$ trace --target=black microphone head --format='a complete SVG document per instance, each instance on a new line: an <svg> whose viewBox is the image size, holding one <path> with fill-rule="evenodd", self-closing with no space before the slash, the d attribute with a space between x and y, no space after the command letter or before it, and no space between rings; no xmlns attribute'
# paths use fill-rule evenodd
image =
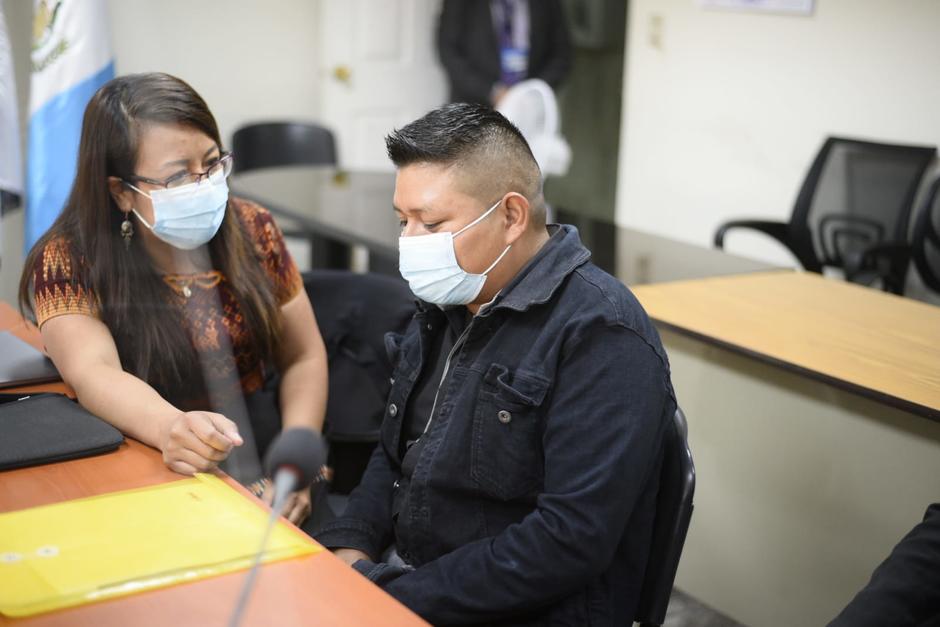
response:
<svg viewBox="0 0 940 627"><path fill-rule="evenodd" d="M273 441L269 447L265 459L265 471L268 477L274 477L278 469L290 467L298 474L297 489L303 488L309 485L318 474L321 467L326 461L326 448L322 436L313 429L301 427L284 429Z"/></svg>

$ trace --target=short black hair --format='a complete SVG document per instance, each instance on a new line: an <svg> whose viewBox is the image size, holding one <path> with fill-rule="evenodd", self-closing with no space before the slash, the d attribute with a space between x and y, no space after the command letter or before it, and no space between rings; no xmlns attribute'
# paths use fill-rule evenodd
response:
<svg viewBox="0 0 940 627"><path fill-rule="evenodd" d="M521 132L504 116L490 107L472 103L455 103L445 105L431 111L422 117L391 133L386 139L388 155L397 168L416 163L430 163L450 165L482 145L495 141L515 144L535 161L527 142Z"/></svg>
<svg viewBox="0 0 940 627"><path fill-rule="evenodd" d="M485 105L469 103L452 103L436 108L420 118L394 131L385 138L388 156L397 168L418 164L431 164L462 169L470 191L479 196L482 202L492 202L493 197L513 191L523 194L530 202L535 216L545 214L541 194L541 173L527 141L518 128L499 112Z"/></svg>

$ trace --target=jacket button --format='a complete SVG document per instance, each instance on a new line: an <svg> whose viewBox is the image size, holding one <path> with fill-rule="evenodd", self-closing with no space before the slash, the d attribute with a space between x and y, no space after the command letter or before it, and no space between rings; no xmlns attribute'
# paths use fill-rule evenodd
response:
<svg viewBox="0 0 940 627"><path fill-rule="evenodd" d="M433 329L433 325L429 323L426 326L426 327L428 331L432 331Z"/></svg>
<svg viewBox="0 0 940 627"><path fill-rule="evenodd" d="M506 424L510 423L512 418L511 413L505 410L500 410L497 415L498 419L501 423Z"/></svg>
<svg viewBox="0 0 940 627"><path fill-rule="evenodd" d="M390 385L394 385L395 383L395 379L394 377L390 377L389 381Z"/></svg>
<svg viewBox="0 0 940 627"><path fill-rule="evenodd" d="M397 490L400 486L400 484L399 480L395 480L393 484L393 488Z"/></svg>
<svg viewBox="0 0 940 627"><path fill-rule="evenodd" d="M397 405L393 403L389 405L388 412L389 410L389 415L393 417L397 415L398 411Z"/></svg>

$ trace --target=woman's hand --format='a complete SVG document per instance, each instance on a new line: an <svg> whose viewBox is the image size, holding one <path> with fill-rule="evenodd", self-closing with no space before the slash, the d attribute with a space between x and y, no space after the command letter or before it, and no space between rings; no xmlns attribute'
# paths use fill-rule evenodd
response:
<svg viewBox="0 0 940 627"><path fill-rule="evenodd" d="M213 469L228 456L233 446L240 446L243 442L234 422L219 414L201 411L181 412L166 423L161 431L159 447L163 453L164 462L170 469L182 474L192 475L197 472L206 472Z"/></svg>

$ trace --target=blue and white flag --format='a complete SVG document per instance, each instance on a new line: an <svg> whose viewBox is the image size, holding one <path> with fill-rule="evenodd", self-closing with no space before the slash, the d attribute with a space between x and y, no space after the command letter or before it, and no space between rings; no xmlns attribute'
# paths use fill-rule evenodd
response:
<svg viewBox="0 0 940 627"><path fill-rule="evenodd" d="M10 42L2 6L0 6L0 190L21 194L23 190L23 183L19 119Z"/></svg>
<svg viewBox="0 0 940 627"><path fill-rule="evenodd" d="M25 250L29 250L40 236L49 228L65 204L75 178L79 141L84 110L95 90L115 76L105 0L35 0L32 54L32 65L27 157L25 236Z"/></svg>

